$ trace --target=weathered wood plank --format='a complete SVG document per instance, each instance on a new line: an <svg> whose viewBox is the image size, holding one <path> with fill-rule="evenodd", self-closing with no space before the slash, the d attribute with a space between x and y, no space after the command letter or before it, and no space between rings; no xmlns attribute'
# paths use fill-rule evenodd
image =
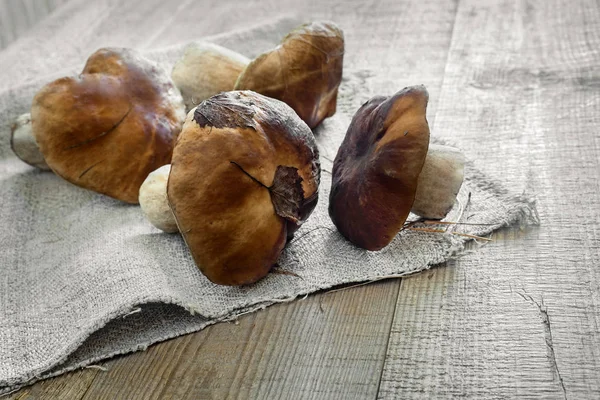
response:
<svg viewBox="0 0 600 400"><path fill-rule="evenodd" d="M359 398L374 397L392 316L389 310L394 305L398 287L394 282L385 282L344 292L315 295L293 303L276 305L264 311L241 317L238 323L217 324L195 334L178 338L150 348L145 352L117 359L103 364L109 371L98 373L83 399L135 398L144 399L176 398L180 399L213 398L290 398L294 397ZM320 374L314 374L315 365L322 364Z"/></svg>
<svg viewBox="0 0 600 400"><path fill-rule="evenodd" d="M87 368L69 373L61 377L53 378L43 381L7 396L6 400L52 400L56 399L67 400L76 400L80 399L90 386L96 375L100 370L93 368Z"/></svg>
<svg viewBox="0 0 600 400"><path fill-rule="evenodd" d="M600 270L600 189L600 134L600 3L591 0L568 4L557 1L538 2L515 0L481 1L461 0L433 133L461 146L481 170L507 183L515 193L529 186L536 192L542 225L525 233L513 229L496 234L494 242L446 267L402 281L379 398L446 398L462 396L477 398L600 398Z"/></svg>

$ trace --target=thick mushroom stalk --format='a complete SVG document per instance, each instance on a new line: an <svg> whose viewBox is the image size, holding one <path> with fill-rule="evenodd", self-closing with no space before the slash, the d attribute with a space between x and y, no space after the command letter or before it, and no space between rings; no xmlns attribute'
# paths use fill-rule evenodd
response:
<svg viewBox="0 0 600 400"><path fill-rule="evenodd" d="M37 144L32 132L31 115L27 112L17 118L12 128L11 137L11 147L16 156L27 164L45 171L50 171L50 168L47 164Z"/></svg>
<svg viewBox="0 0 600 400"><path fill-rule="evenodd" d="M465 158L463 154L459 149L449 146L430 144L423 168L419 176L415 198L411 211L420 216L429 219L441 219L445 217L452 208L454 204L464 178L464 168Z"/></svg>
<svg viewBox="0 0 600 400"><path fill-rule="evenodd" d="M206 99L218 93L233 90L239 76L251 60L238 53L212 43L194 43L187 48L182 58L175 64L171 76L175 84L179 89L184 99L185 105L188 111Z"/></svg>
<svg viewBox="0 0 600 400"><path fill-rule="evenodd" d="M167 164L150 173L140 188L139 197L139 202L142 210L149 222L157 228L168 233L174 233L179 231L177 225L175 218L168 203L167 194L167 185L169 174L171 170L171 165Z"/></svg>

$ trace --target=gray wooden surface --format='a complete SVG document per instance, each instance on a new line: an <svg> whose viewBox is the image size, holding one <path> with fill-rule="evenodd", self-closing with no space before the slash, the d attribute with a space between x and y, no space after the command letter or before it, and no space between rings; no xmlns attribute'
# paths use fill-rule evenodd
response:
<svg viewBox="0 0 600 400"><path fill-rule="evenodd" d="M61 7L75 7L82 23L66 25L77 38L77 52L91 52L103 44L85 35L85 22L105 23L118 36L129 31L128 42L118 44L152 48L250 25L283 14L336 20L346 32L347 45L346 60L356 66L379 70L376 89L386 95L408 84L426 83L431 93L429 113L433 134L459 144L476 166L515 192L532 191L537 194L541 227L503 230L493 236L495 241L460 259L412 277L329 293L322 293L242 317L238 323L219 324L193 334L150 347L147 351L103 362L99 368L89 368L35 384L7 397L11 399L220 398L279 399L287 398L392 399L397 398L600 399L600 131L600 3L596 1L459 0L455 1L414 0L302 2L297 0L228 2L135 0L128 3L70 1ZM27 33L36 40L53 40L35 37L35 27Z"/></svg>

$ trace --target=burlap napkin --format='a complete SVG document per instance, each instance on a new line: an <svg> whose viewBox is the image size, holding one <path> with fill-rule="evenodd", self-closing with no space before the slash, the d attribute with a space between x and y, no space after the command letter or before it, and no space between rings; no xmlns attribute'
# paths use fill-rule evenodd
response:
<svg viewBox="0 0 600 400"><path fill-rule="evenodd" d="M140 209L71 185L51 173L34 170L12 155L9 145L10 124L19 114L27 112L33 95L40 86L54 78L48 75L40 82L34 82L35 71L31 71L27 84L14 86L0 93L0 345L0 393L116 355L142 349L153 343L201 329L210 324L322 289L345 283L374 280L387 276L400 276L423 270L461 254L467 238L454 235L404 231L383 251L369 252L353 247L337 233L327 214L331 164L353 113L371 94L368 84L371 72L346 69L336 116L327 120L315 132L320 147L323 170L319 206L284 252L279 263L281 267L300 276L273 274L254 285L246 287L224 287L211 284L196 268L180 236L160 233L145 220ZM533 202L524 196L513 196L469 167L457 204L448 219L468 218L470 222L491 224L460 230L484 236L503 225L536 222ZM206 39L238 51L251 58L275 45L299 21L283 19L269 25ZM183 45L146 53L168 70L182 53ZM85 60L80 65L68 66L56 74L78 73Z"/></svg>

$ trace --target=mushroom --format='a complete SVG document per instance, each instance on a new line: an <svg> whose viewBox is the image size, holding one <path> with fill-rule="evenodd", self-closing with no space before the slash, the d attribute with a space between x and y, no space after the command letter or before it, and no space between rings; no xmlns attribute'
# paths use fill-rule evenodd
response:
<svg viewBox="0 0 600 400"><path fill-rule="evenodd" d="M75 77L61 78L44 86L34 97L31 112L33 134L48 165L57 174L71 183L129 203L137 203L140 186L149 173L170 162L173 147L185 116L183 100L166 72L131 49L112 48L99 50L90 56L81 74Z"/></svg>
<svg viewBox="0 0 600 400"><path fill-rule="evenodd" d="M320 178L320 167L318 152L312 132L290 107L284 103L250 91L233 91L218 94L206 100L189 113L174 150L167 189L168 200L180 230L195 261L204 275L214 283L225 285L240 285L253 283L265 276L275 264L287 241L312 212L317 203Z"/></svg>
<svg viewBox="0 0 600 400"><path fill-rule="evenodd" d="M46 171L50 170L41 153L32 133L31 118L30 112L19 116L16 120L12 127L10 143L11 148L17 157L26 163L32 166Z"/></svg>
<svg viewBox="0 0 600 400"><path fill-rule="evenodd" d="M276 48L260 55L248 64L235 83L235 90L251 90L276 99L283 101L293 108L300 117L310 128L314 128L326 118L332 116L336 110L338 88L341 82L344 50L344 38L342 30L330 22L315 22L305 24L290 32Z"/></svg>
<svg viewBox="0 0 600 400"><path fill-rule="evenodd" d="M174 65L171 76L182 95L188 111L204 100L220 92L233 90L236 82L240 74L251 60L240 54L212 43L194 43L186 48L184 56Z"/></svg>
<svg viewBox="0 0 600 400"><path fill-rule="evenodd" d="M464 157L456 149L433 145L428 153L430 131L426 118L426 108L428 100L428 93L424 86L414 86L403 89L391 97L377 96L365 103L355 114L334 161L330 197L329 213L338 230L353 243L368 250L379 250L386 246L403 227L411 209L423 216L439 219L444 217L452 206L463 180Z"/></svg>
<svg viewBox="0 0 600 400"><path fill-rule="evenodd" d="M150 173L141 185L139 193L139 200L140 206L147 219L157 228L165 232L170 233L178 232L177 224L168 203L167 194L167 182L171 169L171 165L167 164Z"/></svg>

